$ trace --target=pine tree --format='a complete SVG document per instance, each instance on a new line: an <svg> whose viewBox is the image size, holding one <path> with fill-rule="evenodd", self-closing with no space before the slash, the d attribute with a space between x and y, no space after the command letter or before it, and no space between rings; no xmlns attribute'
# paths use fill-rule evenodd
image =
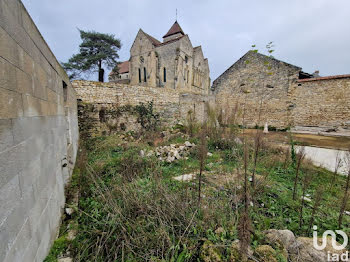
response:
<svg viewBox="0 0 350 262"><path fill-rule="evenodd" d="M68 73L71 79L76 79L82 76L80 74L87 73L98 72L98 80L103 83L104 79L104 71L103 66L104 66L110 69L116 67L117 63L117 59L119 58L118 52L121 47L121 43L119 39L115 38L115 36L111 34L106 34L100 33L93 31L87 31L79 30L82 41L79 47L80 48L79 53L72 56L67 63L62 64L65 69Z"/></svg>

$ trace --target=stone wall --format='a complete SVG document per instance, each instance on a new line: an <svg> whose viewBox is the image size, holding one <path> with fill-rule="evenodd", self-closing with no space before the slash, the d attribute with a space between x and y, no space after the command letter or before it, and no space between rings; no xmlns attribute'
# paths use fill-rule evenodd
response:
<svg viewBox="0 0 350 262"><path fill-rule="evenodd" d="M296 127L295 131L315 133L333 129L341 131L345 128L350 130L350 75L326 77L299 79L301 68L286 63L251 51L246 54L213 82L212 94L215 98L215 105L224 124L234 120L239 124L243 124L243 117L246 127L263 126L266 121L270 127L281 129Z"/></svg>
<svg viewBox="0 0 350 262"><path fill-rule="evenodd" d="M213 87L216 107L224 124L227 124L231 121L251 127L258 126L263 126L265 122L274 127L283 129L288 126L289 118L289 113L287 109L290 102L288 96L289 86L296 82L300 68L294 66L260 54L251 51L246 54L213 82Z"/></svg>
<svg viewBox="0 0 350 262"><path fill-rule="evenodd" d="M62 208L65 202L64 187L72 172L76 157L78 137L76 95L74 90L71 86L68 78L45 42L20 0L0 0L0 178L0 261L12 262L17 261L42 261L46 256L59 227Z"/></svg>
<svg viewBox="0 0 350 262"><path fill-rule="evenodd" d="M80 129L84 135L99 135L107 132L124 130L126 131L135 130L139 130L140 126L137 122L137 117L128 110L129 106L133 107L141 103L154 102L154 111L160 114L161 124L169 126L174 125L181 121L186 121L189 111L193 112L197 121L203 121L205 113L205 104L207 101L207 96L186 92L177 92L176 90L168 88L157 88L138 86L124 85L116 83L104 83L89 81L74 81L73 85L77 93L79 104L79 117ZM109 112L114 112L118 111L119 114L112 114Z"/></svg>
<svg viewBox="0 0 350 262"><path fill-rule="evenodd" d="M350 76L347 77L307 79L299 80L297 84L292 87L290 91L290 99L292 103L292 125L296 127L322 127L326 129L333 128L348 128L350 125Z"/></svg>

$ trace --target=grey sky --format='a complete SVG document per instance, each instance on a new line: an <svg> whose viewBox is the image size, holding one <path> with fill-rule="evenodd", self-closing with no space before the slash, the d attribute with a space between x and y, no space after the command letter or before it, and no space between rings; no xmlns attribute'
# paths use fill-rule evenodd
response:
<svg viewBox="0 0 350 262"><path fill-rule="evenodd" d="M122 42L122 47L119 59L123 61L129 59L129 50L139 28L160 40L175 21L175 9L178 8L178 21L185 33L189 34L193 46L202 45L204 54L209 60L212 81L249 50L252 44L256 44L259 50L264 53L266 44L270 41L274 41L275 49L274 56L279 59L301 67L307 72L311 73L318 69L322 76L329 75L350 73L350 0L240 0L193 1L185 0L172 1L164 0L45 0L22 0L39 29L59 61L66 61L72 54L77 52L80 39L77 28L115 34Z"/></svg>

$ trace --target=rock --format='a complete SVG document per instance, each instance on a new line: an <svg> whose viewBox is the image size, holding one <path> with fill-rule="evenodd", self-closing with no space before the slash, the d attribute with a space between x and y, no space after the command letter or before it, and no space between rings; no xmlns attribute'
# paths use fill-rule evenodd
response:
<svg viewBox="0 0 350 262"><path fill-rule="evenodd" d="M65 208L65 213L69 215L70 216L74 213L74 209L72 208Z"/></svg>
<svg viewBox="0 0 350 262"><path fill-rule="evenodd" d="M144 150L141 150L140 152L140 156L143 157L145 156L145 154Z"/></svg>
<svg viewBox="0 0 350 262"><path fill-rule="evenodd" d="M276 252L271 246L267 245L261 245L256 248L254 254L258 257L259 261L264 262L277 262L276 255L277 255Z"/></svg>
<svg viewBox="0 0 350 262"><path fill-rule="evenodd" d="M71 241L74 240L77 234L77 231L75 230L71 230L68 232L67 239Z"/></svg>
<svg viewBox="0 0 350 262"><path fill-rule="evenodd" d="M175 151L174 153L174 157L177 159L180 159L181 157L179 153L177 152L179 151Z"/></svg>
<svg viewBox="0 0 350 262"><path fill-rule="evenodd" d="M230 250L230 262L239 262L244 261L242 254L242 252L240 246L240 242L239 240L235 240L231 245ZM252 256L253 254L253 252L250 246L248 246L248 252L247 250L248 256ZM247 261L252 261L250 260L249 260Z"/></svg>
<svg viewBox="0 0 350 262"><path fill-rule="evenodd" d="M207 156L210 157L213 155L212 153L208 152L207 151Z"/></svg>
<svg viewBox="0 0 350 262"><path fill-rule="evenodd" d="M350 215L350 211L344 211L344 214L349 215Z"/></svg>
<svg viewBox="0 0 350 262"><path fill-rule="evenodd" d="M309 198L305 196L300 198L305 200L303 201L311 202L313 201Z"/></svg>
<svg viewBox="0 0 350 262"><path fill-rule="evenodd" d="M175 157L173 156L168 156L166 160L169 164L170 163L174 161L175 159Z"/></svg>
<svg viewBox="0 0 350 262"><path fill-rule="evenodd" d="M190 174L186 174L178 176L173 178L174 179L178 181L190 181L194 179L195 179L196 175L192 173Z"/></svg>
<svg viewBox="0 0 350 262"><path fill-rule="evenodd" d="M235 143L241 145L243 144L242 140L240 138L236 137L234 140Z"/></svg>
<svg viewBox="0 0 350 262"><path fill-rule="evenodd" d="M271 229L264 232L266 237L266 242L273 247L280 249L285 248L287 251L296 241L296 239L293 232L289 230L281 230Z"/></svg>
<svg viewBox="0 0 350 262"><path fill-rule="evenodd" d="M218 227L215 231L216 234L220 234L225 232L224 228L222 227Z"/></svg>
<svg viewBox="0 0 350 262"><path fill-rule="evenodd" d="M151 150L147 152L146 156L149 157L153 156L154 154L155 153Z"/></svg>
<svg viewBox="0 0 350 262"><path fill-rule="evenodd" d="M313 238L301 237L297 238L296 243L289 248L289 257L292 262L302 261L305 262L321 262L328 261L327 254L329 252L332 254L341 254L347 250L335 250L332 246L331 242L332 238L329 235L327 238L327 244L325 250L318 250L314 248L313 242ZM318 244L321 245L322 241L322 237L318 237Z"/></svg>
<svg viewBox="0 0 350 262"><path fill-rule="evenodd" d="M187 147L192 147L192 143L188 142L190 141L185 141L184 145Z"/></svg>
<svg viewBox="0 0 350 262"><path fill-rule="evenodd" d="M201 261L208 262L219 262L223 261L221 255L221 253L218 247L215 246L211 241L207 240L207 242L206 240L201 248L200 255L200 257Z"/></svg>
<svg viewBox="0 0 350 262"><path fill-rule="evenodd" d="M69 257L65 257L67 258L60 258L56 261L61 262L73 262L73 259Z"/></svg>

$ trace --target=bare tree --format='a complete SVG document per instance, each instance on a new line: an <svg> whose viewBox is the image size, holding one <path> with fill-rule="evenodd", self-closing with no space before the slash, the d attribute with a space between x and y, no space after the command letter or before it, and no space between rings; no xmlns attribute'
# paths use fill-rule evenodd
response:
<svg viewBox="0 0 350 262"><path fill-rule="evenodd" d="M243 156L244 182L242 195L243 205L243 211L239 218L238 231L238 235L240 242L240 248L242 252L243 257L247 258L248 254L248 248L250 244L251 234L252 230L251 226L251 222L249 216L249 199L248 176L248 170L249 156L248 147L246 139L244 130L245 126L245 104L244 102L243 115L243 120L242 118L243 126L243 151L244 149Z"/></svg>
<svg viewBox="0 0 350 262"><path fill-rule="evenodd" d="M330 185L330 190L332 189L337 180L337 177L339 169L342 165L342 161L343 163L341 156L341 152L338 150L336 154L335 165L332 179Z"/></svg>
<svg viewBox="0 0 350 262"><path fill-rule="evenodd" d="M317 212L323 198L323 194L325 190L325 188L324 186L320 186L316 191L314 199L314 204L312 210L312 214L310 220L308 231L308 234L310 234L311 230L312 226L313 228L314 218Z"/></svg>
<svg viewBox="0 0 350 262"><path fill-rule="evenodd" d="M345 162L346 166L347 164L348 171L344 193L341 205L340 210L338 221L338 228L341 228L343 217L344 212L349 198L350 179L350 147L346 153L345 159Z"/></svg>
<svg viewBox="0 0 350 262"><path fill-rule="evenodd" d="M299 217L299 226L300 230L303 224L303 209L305 202L306 192L309 187L310 184L312 180L312 173L305 173L305 174L302 181L302 194L300 210Z"/></svg>
<svg viewBox="0 0 350 262"><path fill-rule="evenodd" d="M262 131L258 129L256 133L256 135L254 141L254 158L252 174L252 188L255 189L256 182L255 177L257 163L259 155L260 149L261 149L263 140L262 139Z"/></svg>
<svg viewBox="0 0 350 262"><path fill-rule="evenodd" d="M202 178L207 152L207 143L206 138L207 134L206 123L203 123L201 132L200 137L199 159L200 161L200 170L198 178L198 206L200 207L201 198L201 194Z"/></svg>
<svg viewBox="0 0 350 262"><path fill-rule="evenodd" d="M296 160L297 158L297 163L295 171L295 177L293 191L293 200L297 199L296 198L297 185L300 171L301 164L305 156L305 149L304 147L300 147L298 152L297 155Z"/></svg>

